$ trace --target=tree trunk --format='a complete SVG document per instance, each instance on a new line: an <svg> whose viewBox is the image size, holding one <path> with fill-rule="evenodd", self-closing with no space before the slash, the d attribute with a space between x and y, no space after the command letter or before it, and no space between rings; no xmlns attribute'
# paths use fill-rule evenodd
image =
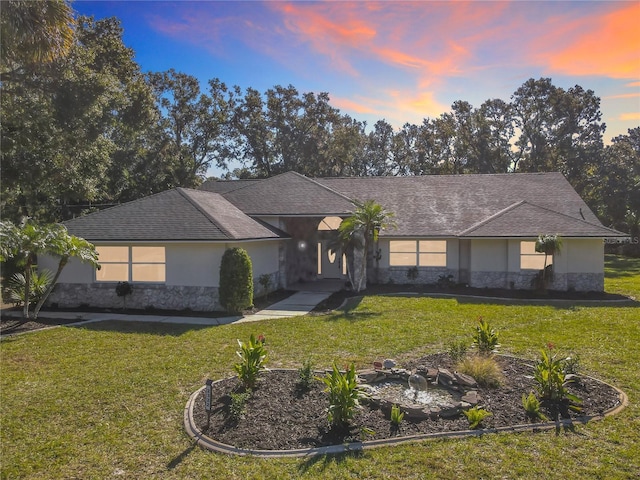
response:
<svg viewBox="0 0 640 480"><path fill-rule="evenodd" d="M23 317L25 320L29 319L29 299L30 295L31 271L33 261L30 255L26 260L25 277L25 296L23 310Z"/></svg>
<svg viewBox="0 0 640 480"><path fill-rule="evenodd" d="M366 288L367 278L366 266L367 250L367 244L364 232L358 231L353 234L358 237L357 241L355 243L360 247L354 247L354 258L355 282L355 291L358 292Z"/></svg>
<svg viewBox="0 0 640 480"><path fill-rule="evenodd" d="M54 277L48 286L46 290L34 308L33 319L37 319L40 310L43 305L55 286L63 268L67 265L68 257L62 257L59 262L57 270Z"/></svg>

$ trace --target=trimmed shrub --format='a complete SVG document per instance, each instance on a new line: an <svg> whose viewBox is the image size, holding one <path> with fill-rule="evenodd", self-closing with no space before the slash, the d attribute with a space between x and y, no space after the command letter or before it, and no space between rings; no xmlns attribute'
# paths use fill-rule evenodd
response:
<svg viewBox="0 0 640 480"><path fill-rule="evenodd" d="M253 305L253 284L252 265L251 260L247 252L243 248L234 247L225 251L222 258L220 268L220 280L219 297L222 307L227 311L231 313L239 313Z"/></svg>

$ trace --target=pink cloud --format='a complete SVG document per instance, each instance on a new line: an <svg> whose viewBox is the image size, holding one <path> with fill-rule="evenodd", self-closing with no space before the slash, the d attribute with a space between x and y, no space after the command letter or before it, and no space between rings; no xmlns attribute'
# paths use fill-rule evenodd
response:
<svg viewBox="0 0 640 480"><path fill-rule="evenodd" d="M557 33L552 35L553 47L544 52L545 62L551 71L567 75L595 75L613 78L640 78L640 57L638 53L640 44L640 2L621 4L613 4L617 9L604 14L597 12L574 20L565 18L566 25L558 25Z"/></svg>

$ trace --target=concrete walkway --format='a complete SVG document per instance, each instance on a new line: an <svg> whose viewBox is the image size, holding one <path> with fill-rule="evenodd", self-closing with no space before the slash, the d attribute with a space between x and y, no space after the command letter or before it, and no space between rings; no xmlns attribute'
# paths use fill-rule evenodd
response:
<svg viewBox="0 0 640 480"><path fill-rule="evenodd" d="M298 291L287 298L251 315L243 316L232 316L216 318L181 316L169 316L134 314L103 313L83 312L45 311L41 312L41 316L46 318L77 319L76 325L111 320L139 322L149 322L183 324L206 326L212 326L236 323L243 323L274 319L287 318L308 314L320 303L331 295L336 290L334 285L329 285L325 288L309 284L314 291L304 290ZM3 315L20 317L21 311L3 312Z"/></svg>

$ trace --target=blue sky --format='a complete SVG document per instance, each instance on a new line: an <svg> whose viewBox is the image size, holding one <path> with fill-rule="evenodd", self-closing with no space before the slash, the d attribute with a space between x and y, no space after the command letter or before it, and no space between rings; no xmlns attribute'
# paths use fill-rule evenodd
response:
<svg viewBox="0 0 640 480"><path fill-rule="evenodd" d="M204 84L215 76L227 84L264 91L276 85L293 85L301 92L329 92L333 106L359 120L366 120L370 125L383 118L396 127L448 112L454 100L466 100L476 107L489 98L509 99L513 92L529 78L551 77L556 86L567 88L578 84L600 96L603 120L607 125L605 141L640 125L640 1L611 2L479 1L474 2L390 1L386 2L184 1L75 1L72 5L77 12L99 18L114 16L122 21L125 44L136 52L136 59L144 71L162 71L171 68L196 76Z"/></svg>

